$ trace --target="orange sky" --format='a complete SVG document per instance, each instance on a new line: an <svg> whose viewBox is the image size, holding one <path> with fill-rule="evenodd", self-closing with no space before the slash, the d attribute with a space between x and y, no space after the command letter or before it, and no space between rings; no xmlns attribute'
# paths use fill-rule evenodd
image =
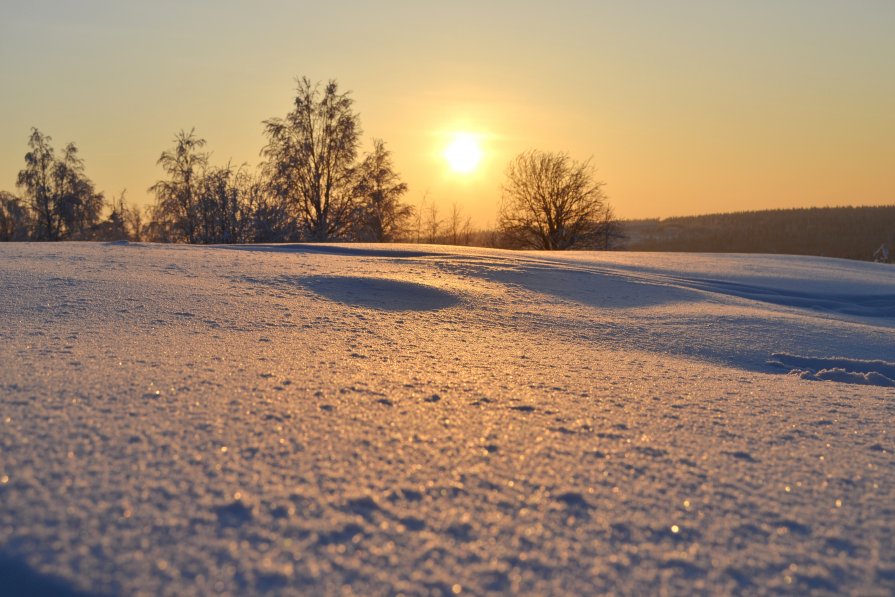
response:
<svg viewBox="0 0 895 597"><path fill-rule="evenodd" d="M580 160L591 156L618 216L633 218L785 207L895 203L895 1L685 2L471 2L331 2L310 8L293 1L159 1L141 6L109 0L5 1L0 30L0 68L5 86L0 98L0 189L13 191L31 125L52 136L58 148L70 140L79 144L91 179L109 196L126 187L131 202L150 203L147 188L162 174L154 162L179 129L195 127L208 141L215 162L257 163L264 142L261 121L290 110L295 76L337 80L354 94L367 147L372 136L383 138L410 190L406 200L416 205L427 190L445 214L456 201L481 227L494 221L504 167L514 154L530 148L567 151ZM452 131L471 131L482 139L483 160L473 174L459 175L448 168L442 153Z"/></svg>

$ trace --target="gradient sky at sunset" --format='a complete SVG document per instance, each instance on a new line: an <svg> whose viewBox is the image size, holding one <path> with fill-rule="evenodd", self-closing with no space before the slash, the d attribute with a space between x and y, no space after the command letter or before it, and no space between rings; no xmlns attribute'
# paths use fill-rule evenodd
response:
<svg viewBox="0 0 895 597"><path fill-rule="evenodd" d="M109 197L126 187L131 202L150 203L148 187L162 175L155 161L179 129L195 127L214 153L212 161L257 164L264 141L261 121L290 110L296 75L318 80L334 78L355 97L367 147L373 137L384 138L410 191L406 200L416 204L427 190L446 212L455 201L481 225L493 223L505 164L516 153L531 148L567 151L580 160L591 156L619 217L634 218L786 207L895 203L895 4L892 0L686 1L601 2L597 1L306 2L279 0L162 0L134 3L115 0L4 0L0 22L0 189L13 191L32 125L52 136L57 147L75 140L87 163L87 174ZM456 130L480 137L484 158L468 175L451 171L441 154Z"/></svg>

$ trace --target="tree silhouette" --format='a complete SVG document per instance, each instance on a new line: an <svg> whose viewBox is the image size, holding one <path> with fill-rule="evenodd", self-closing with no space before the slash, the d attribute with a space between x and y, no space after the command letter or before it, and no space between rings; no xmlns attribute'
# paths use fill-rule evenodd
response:
<svg viewBox="0 0 895 597"><path fill-rule="evenodd" d="M500 207L498 225L507 245L512 247L557 250L576 248L596 248L599 244L601 227L606 219L606 199L602 191L603 183L595 180L594 172L589 160L582 163L572 160L567 154L537 151L532 150L518 155L509 164Z"/></svg>
<svg viewBox="0 0 895 597"><path fill-rule="evenodd" d="M375 139L373 149L356 168L356 179L354 191L354 197L358 205L355 214L355 239L366 242L386 242L393 241L405 234L408 223L414 211L412 206L400 203L400 199L407 192L407 185L401 181L399 176L394 170L390 153L381 139Z"/></svg>
<svg viewBox="0 0 895 597"><path fill-rule="evenodd" d="M4 242L11 241L20 241L29 239L29 232L32 222L31 215L26 205L24 205L21 199L5 191L0 191L0 241Z"/></svg>
<svg viewBox="0 0 895 597"><path fill-rule="evenodd" d="M281 242L298 240L300 236L296 220L290 213L287 205L269 192L269 187L262 177L251 175L243 171L237 181L238 186L241 191L244 208L247 214L247 237L245 242Z"/></svg>
<svg viewBox="0 0 895 597"><path fill-rule="evenodd" d="M126 191L122 190L118 197L110 201L110 212L104 221L100 223L95 238L108 241L128 240L137 241L142 240L143 228L142 215L136 207L128 206L125 199Z"/></svg>
<svg viewBox="0 0 895 597"><path fill-rule="evenodd" d="M195 129L191 129L188 133L182 129L174 138L174 146L162 153L157 162L170 177L166 180L160 180L148 189L156 195L156 204L153 209L152 222L153 234L158 240L185 241L191 243L199 242L199 221L200 217L198 199L203 177L208 164L208 153L201 151L207 142L195 134Z"/></svg>
<svg viewBox="0 0 895 597"><path fill-rule="evenodd" d="M433 201L432 203L426 211L427 218L425 224L425 229L427 233L427 243L434 244L438 242L442 227L443 221L438 217L439 211L437 204Z"/></svg>
<svg viewBox="0 0 895 597"><path fill-rule="evenodd" d="M198 237L201 243L232 243L249 241L253 235L250 231L252 220L245 197L248 186L252 184L251 178L243 168L236 168L228 163L225 167L210 167L204 174L199 184L198 210L200 217Z"/></svg>
<svg viewBox="0 0 895 597"><path fill-rule="evenodd" d="M33 127L28 142L29 151L25 155L26 166L18 173L16 185L23 189L27 200L36 217L34 236L35 240L56 240L60 238L60 226L53 185L53 175L55 163L55 154L51 144L52 138Z"/></svg>
<svg viewBox="0 0 895 597"><path fill-rule="evenodd" d="M78 150L74 143L69 143L63 151L62 158L56 162L54 169L54 177L56 196L56 204L61 227L65 238L88 239L99 222L105 203L102 194L95 191L93 183L86 177L84 161L79 155Z"/></svg>
<svg viewBox="0 0 895 597"><path fill-rule="evenodd" d="M69 143L63 151L62 158L57 159L49 136L42 133L33 127L28 143L29 149L25 156L25 167L17 174L17 186L23 188L30 207L35 215L34 240L59 240L65 238L88 239L99 221L104 204L103 195L95 191L93 183L86 176L84 163L74 143Z"/></svg>
<svg viewBox="0 0 895 597"><path fill-rule="evenodd" d="M597 223L594 248L602 250L609 250L619 247L626 238L622 225L616 217L613 208L606 202L603 207L598 213L596 221Z"/></svg>
<svg viewBox="0 0 895 597"><path fill-rule="evenodd" d="M457 203L453 203L450 216L448 222L448 239L451 245L469 245L472 236L471 223L471 216L463 217L463 210Z"/></svg>
<svg viewBox="0 0 895 597"><path fill-rule="evenodd" d="M292 206L307 238L316 241L325 241L342 237L349 231L354 207L352 194L353 168L357 155L360 131L358 117L353 110L353 101L348 93L339 93L337 83L331 79L323 89L306 78L298 79L294 107L285 118L273 118L264 122L268 143L261 153L267 160L264 166L271 190L280 200Z"/></svg>

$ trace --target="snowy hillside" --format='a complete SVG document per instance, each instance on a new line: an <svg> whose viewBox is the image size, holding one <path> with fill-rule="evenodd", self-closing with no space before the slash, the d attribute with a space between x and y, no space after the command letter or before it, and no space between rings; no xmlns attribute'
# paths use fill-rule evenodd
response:
<svg viewBox="0 0 895 597"><path fill-rule="evenodd" d="M528 253L418 246L278 246L218 247L66 243L0 245L0 574L7 589L62 595L336 594L478 594L490 592L547 594L848 593L883 595L895 593L895 267L807 257L625 253Z"/></svg>

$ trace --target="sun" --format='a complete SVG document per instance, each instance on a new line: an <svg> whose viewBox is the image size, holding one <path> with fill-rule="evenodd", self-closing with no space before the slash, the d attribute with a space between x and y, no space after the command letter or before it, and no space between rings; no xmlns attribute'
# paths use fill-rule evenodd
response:
<svg viewBox="0 0 895 597"><path fill-rule="evenodd" d="M470 133L458 132L453 134L451 141L444 151L443 156L447 161L452 171L463 174L471 173L477 168L483 156L483 152L476 135Z"/></svg>

